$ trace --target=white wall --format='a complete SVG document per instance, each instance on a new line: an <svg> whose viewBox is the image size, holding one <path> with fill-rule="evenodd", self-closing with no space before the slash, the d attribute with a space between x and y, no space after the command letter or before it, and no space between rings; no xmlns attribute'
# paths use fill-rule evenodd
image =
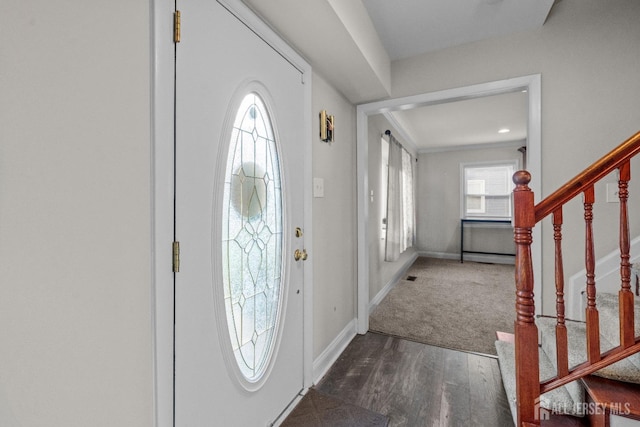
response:
<svg viewBox="0 0 640 427"><path fill-rule="evenodd" d="M542 73L542 191L535 195L538 201L640 129L640 90L638 45L640 41L640 2L633 0L564 0L556 5L542 29L460 46L413 58L392 63L392 94L397 97L519 76ZM568 276L583 268L583 227L579 202L565 210L565 242L575 248L564 252L565 271ZM554 311L552 229L548 222L543 222L543 312L550 313ZM617 244L617 223L613 220L598 223L595 232L596 241L602 245L601 256L609 253ZM596 218L615 213L616 204L602 204L594 212ZM640 216L632 215L632 237L640 234ZM596 186L596 200L604 200L604 185ZM637 186L631 186L631 197L637 197Z"/></svg>
<svg viewBox="0 0 640 427"><path fill-rule="evenodd" d="M0 7L0 201L0 426L149 426L153 421L153 399L150 248L151 243L150 180L151 145L150 126L150 4L149 0L105 2L25 0L3 0Z"/></svg>
<svg viewBox="0 0 640 427"><path fill-rule="evenodd" d="M520 162L522 155L516 150L519 145L511 147L467 149L456 151L421 153L418 158L417 201L416 205L417 227L417 247L420 252L434 257L458 258L460 249L461 179L460 164L465 163L503 161L513 161ZM480 228L476 225L466 225L465 230L465 249L491 252L514 253L513 229ZM467 260L475 255L465 254Z"/></svg>
<svg viewBox="0 0 640 427"><path fill-rule="evenodd" d="M312 111L313 121L312 149L313 161L313 176L324 180L324 198L313 198L313 250L309 255L313 257L314 309L313 355L315 359L356 316L357 266L356 186L356 140L355 107L326 82L321 76L314 74L313 79ZM335 140L331 143L322 142L319 138L319 128L318 113L324 109L335 116Z"/></svg>
<svg viewBox="0 0 640 427"><path fill-rule="evenodd" d="M0 376L0 424L28 426L53 425L76 426L151 425L153 386L152 359L150 246L150 33L148 1L98 3L77 1L7 0L0 3L0 175ZM453 48L392 64L392 93L397 97L541 72L543 83L543 196L639 129L640 91L638 43L640 39L640 3L634 0L564 0L557 5L543 29ZM317 74L313 80L313 115L325 108L337 118L336 142L330 145L318 141L314 120L313 175L325 179L325 198L314 200L314 324L314 356L318 355L355 316L356 269L355 108ZM595 236L612 249L617 241L614 224L603 224ZM581 268L581 249L565 253L567 275ZM553 255L544 256L545 287L552 289ZM580 241L580 225L565 229L566 242ZM605 205L596 209L596 217L613 212L616 205ZM550 227L545 225L544 250L551 249ZM553 291L544 292L545 307L553 308ZM633 219L632 235L638 235L640 226L637 214ZM596 197L604 198L603 187L597 187Z"/></svg>

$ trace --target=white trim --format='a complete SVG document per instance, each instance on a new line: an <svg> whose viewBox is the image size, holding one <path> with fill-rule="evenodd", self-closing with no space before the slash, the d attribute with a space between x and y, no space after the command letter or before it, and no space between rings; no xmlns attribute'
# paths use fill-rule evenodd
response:
<svg viewBox="0 0 640 427"><path fill-rule="evenodd" d="M317 384L328 371L333 364L344 351L356 334L356 319L352 319L345 327L313 362L313 372L314 384Z"/></svg>
<svg viewBox="0 0 640 427"><path fill-rule="evenodd" d="M477 254L469 253L464 255L464 261L500 264L506 264L515 265L515 258L511 256L488 254ZM429 251L420 251L419 254L422 257L427 257L441 259L460 260L460 253L433 252Z"/></svg>
<svg viewBox="0 0 640 427"><path fill-rule="evenodd" d="M456 88L358 105L357 110L357 123L358 227L358 268L357 327L358 333L367 333L369 320L369 236L368 225L369 217L368 202L369 198L368 169L368 116L387 112L476 98L528 89L528 131L527 164L532 175L530 186L538 197L542 196L541 177L541 78L540 74L526 76ZM534 227L533 234L532 254L534 270L534 276L537 280L534 290L536 309L537 314L541 312L542 292L540 282L542 278L541 227Z"/></svg>
<svg viewBox="0 0 640 427"><path fill-rule="evenodd" d="M369 326L369 233L369 193L368 170L368 116L374 113L367 114L363 110L364 106L358 106L356 114L357 148L356 170L357 176L357 213L358 217L357 232L357 304L356 308L357 332L364 335L368 330Z"/></svg>
<svg viewBox="0 0 640 427"><path fill-rule="evenodd" d="M391 133L396 133L400 138L396 138L401 140L411 149L412 153L418 153L417 145L414 139L410 136L402 125L398 121L394 115L387 111L383 113L384 117L389 121L394 130L395 131Z"/></svg>
<svg viewBox="0 0 640 427"><path fill-rule="evenodd" d="M154 427L173 427L174 388L173 383L173 274L171 270L171 243L173 239L173 186L174 176L173 163L174 159L173 144L174 118L174 45L171 38L175 5L174 0L151 0L151 11L150 18L152 26L151 43L152 57L151 71L152 145L152 227L151 256L152 280L153 346L154 390L153 402L154 410ZM311 66L246 6L240 0L218 0L228 9L300 71L305 85L304 139L305 149L305 188L311 188L312 172L311 145L312 125L311 102ZM304 388L312 386L313 370L313 320L312 316L313 302L313 262L311 257L306 261L304 275L304 341L303 346ZM305 247L312 247L312 194L306 190L304 203Z"/></svg>
<svg viewBox="0 0 640 427"><path fill-rule="evenodd" d="M510 265L515 265L515 257L513 256L482 254L464 253L464 261L483 263L501 264ZM514 283L514 294L515 292L515 281Z"/></svg>
<svg viewBox="0 0 640 427"><path fill-rule="evenodd" d="M369 313L371 313L375 308L393 288L401 279L407 272L419 256L418 252L414 252L414 253L403 265L389 281L374 297L371 301L369 305Z"/></svg>
<svg viewBox="0 0 640 427"><path fill-rule="evenodd" d="M463 162L459 164L460 191L460 218L480 219L488 217L485 215L467 215L466 196L466 185L465 174L466 168L493 167L513 166L513 174L520 168L520 159L511 159L509 160L484 161L474 162ZM497 218L511 221L513 216L512 208L513 209L512 193L515 186L515 184L508 193L500 196L509 197L509 216L501 217L495 217ZM486 208L484 197L482 200L482 208L473 213L484 213ZM511 176L510 176L507 183L511 181Z"/></svg>
<svg viewBox="0 0 640 427"><path fill-rule="evenodd" d="M418 254L422 257L426 257L440 259L455 259L459 260L460 258L460 254L458 253L439 252L431 251L419 251Z"/></svg>
<svg viewBox="0 0 640 427"><path fill-rule="evenodd" d="M305 226L304 243L306 248L313 248L313 212L312 208L313 204L312 190L313 186L312 130L312 77L311 66L307 64L303 75L305 90L304 127L308 136L305 140L304 171L305 192L304 207L304 220ZM304 327L304 341L303 346L304 358L303 362L304 368L304 389L313 385L313 307L313 271L314 267L313 254L305 261L304 270L304 289L303 293Z"/></svg>
<svg viewBox="0 0 640 427"><path fill-rule="evenodd" d="M151 75L152 147L151 158L152 174L151 178L152 194L151 220L153 228L151 234L152 291L154 380L154 427L173 427L173 275L171 267L173 232L173 204L174 156L173 143L174 121L174 47L170 36L173 30L174 1L169 0L151 0Z"/></svg>
<svg viewBox="0 0 640 427"><path fill-rule="evenodd" d="M448 146L437 147L423 148L417 151L419 154L423 154L443 152L462 151L476 150L480 150L498 148L512 148L519 147L526 144L526 140L522 140L506 141L490 143L473 144L452 146L446 147Z"/></svg>
<svg viewBox="0 0 640 427"><path fill-rule="evenodd" d="M528 143L526 153L526 165L532 177L529 185L538 201L542 199L543 195L542 180L542 136L541 85L541 74L529 76L528 101ZM542 270L542 222L532 230L532 242L531 249L534 283L534 295L535 313L539 316L543 311L542 303L544 290L542 286L543 279Z"/></svg>

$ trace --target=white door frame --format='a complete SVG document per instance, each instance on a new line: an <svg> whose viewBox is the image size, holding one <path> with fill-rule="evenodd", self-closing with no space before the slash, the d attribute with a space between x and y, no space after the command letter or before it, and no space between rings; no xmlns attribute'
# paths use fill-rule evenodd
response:
<svg viewBox="0 0 640 427"><path fill-rule="evenodd" d="M152 134L153 146L151 155L152 169L152 199L151 203L152 235L151 249L153 334L154 400L154 426L159 427L171 427L174 421L174 383L173 310L174 302L172 262L172 245L174 229L173 199L174 194L174 44L172 39L173 29L174 0L151 0L152 14L151 74L152 78ZM304 201L305 247L313 248L311 185L312 181L312 160L311 156L312 126L311 98L312 92L312 68L307 62L239 0L217 0L302 73L304 82L304 127L306 137L301 142L304 146L304 177L305 197ZM313 329L313 283L313 253L305 263L304 280L303 332L304 336L303 348L304 384L305 389L312 385Z"/></svg>
<svg viewBox="0 0 640 427"><path fill-rule="evenodd" d="M528 127L527 150L527 166L532 175L530 186L538 198L542 195L541 178L541 75L537 74L516 78L479 84L358 105L357 110L357 123L358 229L358 283L357 312L357 332L363 334L367 332L369 325L369 233L368 229L369 213L368 151L369 147L368 128L368 116L388 112L476 98L528 89ZM533 229L532 253L534 272L538 284L542 279L542 248L540 226ZM541 313L542 290L539 284L534 286L536 313Z"/></svg>

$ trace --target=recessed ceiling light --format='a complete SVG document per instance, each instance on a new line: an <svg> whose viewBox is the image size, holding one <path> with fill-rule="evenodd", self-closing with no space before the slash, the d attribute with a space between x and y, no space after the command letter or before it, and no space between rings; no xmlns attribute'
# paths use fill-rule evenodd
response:
<svg viewBox="0 0 640 427"><path fill-rule="evenodd" d="M510 129L506 128L502 128L498 130L498 133L502 134L509 133L510 131Z"/></svg>

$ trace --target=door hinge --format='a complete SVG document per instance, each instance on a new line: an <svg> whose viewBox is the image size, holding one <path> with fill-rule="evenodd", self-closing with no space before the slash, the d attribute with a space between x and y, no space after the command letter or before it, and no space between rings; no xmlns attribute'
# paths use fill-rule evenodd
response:
<svg viewBox="0 0 640 427"><path fill-rule="evenodd" d="M173 37L174 39L174 43L178 43L180 42L181 30L181 22L180 11L176 10L174 13L174 33Z"/></svg>
<svg viewBox="0 0 640 427"><path fill-rule="evenodd" d="M179 272L180 270L180 242L174 240L173 244L173 248L172 252L173 256L173 272Z"/></svg>

